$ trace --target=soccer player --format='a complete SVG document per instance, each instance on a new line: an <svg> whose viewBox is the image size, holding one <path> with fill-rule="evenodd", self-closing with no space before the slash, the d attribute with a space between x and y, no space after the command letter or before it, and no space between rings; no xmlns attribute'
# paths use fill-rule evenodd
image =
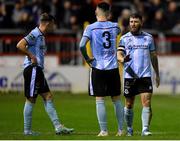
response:
<svg viewBox="0 0 180 141"><path fill-rule="evenodd" d="M124 87L125 105L124 112L125 120L127 124L127 136L132 136L133 134L133 130L132 126L133 122L133 108L135 97L136 95L140 94L141 98L141 102L143 107L142 110L142 136L146 136L152 134L149 130L150 123L152 115L151 104L151 99L153 91L152 83L151 78L152 74L151 73L151 63L153 67L156 75L156 87L160 86L160 81L158 63L156 49L152 35L149 34L141 30L142 24L142 16L136 13L131 15L129 20L130 32L127 33L121 37L117 53L118 60L119 62L124 63Z"/></svg>
<svg viewBox="0 0 180 141"><path fill-rule="evenodd" d="M67 134L73 132L73 129L64 127L59 120L57 113L54 107L54 105L52 101L52 93L51 93L45 77L43 72L44 66L44 55L46 51L45 39L44 35L48 32L53 30L55 18L47 13L43 13L40 18L40 22L39 26L34 29L25 37L18 42L17 47L19 49L27 56L25 56L24 65L24 88L26 100L24 108L24 134L27 135L36 135L36 132L32 132L31 128L32 120L32 114L33 108L37 98L38 94L41 95L44 101L44 107L54 126L56 134Z"/></svg>
<svg viewBox="0 0 180 141"><path fill-rule="evenodd" d="M85 30L82 38L80 42L80 49L83 56L85 60L91 68L90 72L89 93L90 96L96 96L96 106L97 116L101 132L97 136L108 136L107 124L106 113L104 98L106 96L110 96L114 104L115 111L118 123L118 129L117 136L122 136L123 120L123 108L120 101L120 78L118 68L117 56L116 39L117 36L120 32L120 30L117 23L110 22L108 19L110 12L110 6L107 2L102 2L97 5L95 12L97 20L96 22L88 26ZM91 58L87 55L86 46L86 42L90 41L93 58Z"/></svg>

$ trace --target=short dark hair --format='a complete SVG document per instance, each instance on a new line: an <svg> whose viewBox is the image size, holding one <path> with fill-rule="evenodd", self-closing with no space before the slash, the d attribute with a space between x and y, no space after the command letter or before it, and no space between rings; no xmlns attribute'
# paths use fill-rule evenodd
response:
<svg viewBox="0 0 180 141"><path fill-rule="evenodd" d="M105 2L101 2L96 6L101 9L105 12L110 11L111 7L109 3Z"/></svg>
<svg viewBox="0 0 180 141"><path fill-rule="evenodd" d="M142 22L142 16L138 13L134 13L130 15L130 18L137 18L141 20Z"/></svg>
<svg viewBox="0 0 180 141"><path fill-rule="evenodd" d="M55 17L47 13L42 13L40 17L40 21L43 22L48 22L55 21Z"/></svg>

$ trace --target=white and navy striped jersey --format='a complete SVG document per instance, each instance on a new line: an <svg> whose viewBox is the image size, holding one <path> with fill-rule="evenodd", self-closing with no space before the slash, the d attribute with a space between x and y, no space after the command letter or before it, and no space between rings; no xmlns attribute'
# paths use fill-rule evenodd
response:
<svg viewBox="0 0 180 141"><path fill-rule="evenodd" d="M131 68L133 72L138 78L147 77L151 77L151 64L150 53L151 51L155 51L156 48L155 47L154 41L152 35L149 34L145 32L140 32L142 33L138 35L134 35L130 32L127 33L121 37L119 45L118 50L121 49L120 50L124 51L125 55L130 55L131 60L130 61L125 63L124 68L124 77L126 78L130 78L134 77L126 70L130 70L128 69Z"/></svg>
<svg viewBox="0 0 180 141"><path fill-rule="evenodd" d="M44 68L44 55L46 51L45 38L43 35L43 34L39 29L37 26L35 29L34 29L25 37L24 38L27 42L28 43L27 47L29 52L31 52L37 59L38 66L41 66L39 67ZM32 64L31 59L27 56L26 55L24 62L24 68L25 68L30 65Z"/></svg>
<svg viewBox="0 0 180 141"><path fill-rule="evenodd" d="M88 38L90 41L91 48L93 56L95 59L92 64L92 67L102 70L106 70L113 69L118 67L117 58L117 56L116 51L117 53L116 44L116 40L117 36L120 32L120 30L117 23L115 23L108 21L100 22L98 21L88 26L87 27L84 32L83 35L83 36Z"/></svg>

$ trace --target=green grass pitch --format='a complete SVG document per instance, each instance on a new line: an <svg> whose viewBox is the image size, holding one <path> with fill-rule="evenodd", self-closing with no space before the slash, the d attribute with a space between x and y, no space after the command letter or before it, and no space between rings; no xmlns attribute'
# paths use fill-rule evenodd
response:
<svg viewBox="0 0 180 141"><path fill-rule="evenodd" d="M0 93L0 138L5 140L9 139L36 140L36 139L41 140L45 139L46 140L100 140L146 140L172 140L176 140L180 139L180 95L172 96L174 95L154 95L152 100L153 114L151 125L152 136L145 137L141 137L141 109L140 98L138 95L136 98L134 110L134 132L135 132L133 137L128 137L124 136L120 137L116 137L115 135L117 131L117 122L114 113L113 105L109 97L106 98L106 104L108 124L109 134L111 134L107 137L96 137L99 131L99 127L97 122L95 106L95 101L94 97L89 97L88 94L82 94L60 93L56 92L54 95L54 103L61 121L65 126L74 128L75 132L70 135L55 135L53 127L44 109L42 99L39 95L33 113L33 130L42 133L38 136L33 137L31 136L23 136L23 117L24 95L21 93L12 92L7 94Z"/></svg>

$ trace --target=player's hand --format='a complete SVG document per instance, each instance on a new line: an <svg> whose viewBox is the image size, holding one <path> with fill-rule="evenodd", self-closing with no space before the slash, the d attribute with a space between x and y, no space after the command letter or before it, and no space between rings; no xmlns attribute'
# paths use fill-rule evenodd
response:
<svg viewBox="0 0 180 141"><path fill-rule="evenodd" d="M33 66L37 66L38 62L37 64L37 59L33 54L31 57L31 61Z"/></svg>
<svg viewBox="0 0 180 141"><path fill-rule="evenodd" d="M88 58L90 59L86 60L87 64L91 67L92 67L92 62L96 59L94 58Z"/></svg>
<svg viewBox="0 0 180 141"><path fill-rule="evenodd" d="M131 60L130 55L131 54L129 54L125 56L124 59L124 63L129 62Z"/></svg>
<svg viewBox="0 0 180 141"><path fill-rule="evenodd" d="M117 60L119 64L124 63L124 57L117 55Z"/></svg>
<svg viewBox="0 0 180 141"><path fill-rule="evenodd" d="M160 77L158 76L157 75L155 81L156 79L156 87L158 88L160 84Z"/></svg>

